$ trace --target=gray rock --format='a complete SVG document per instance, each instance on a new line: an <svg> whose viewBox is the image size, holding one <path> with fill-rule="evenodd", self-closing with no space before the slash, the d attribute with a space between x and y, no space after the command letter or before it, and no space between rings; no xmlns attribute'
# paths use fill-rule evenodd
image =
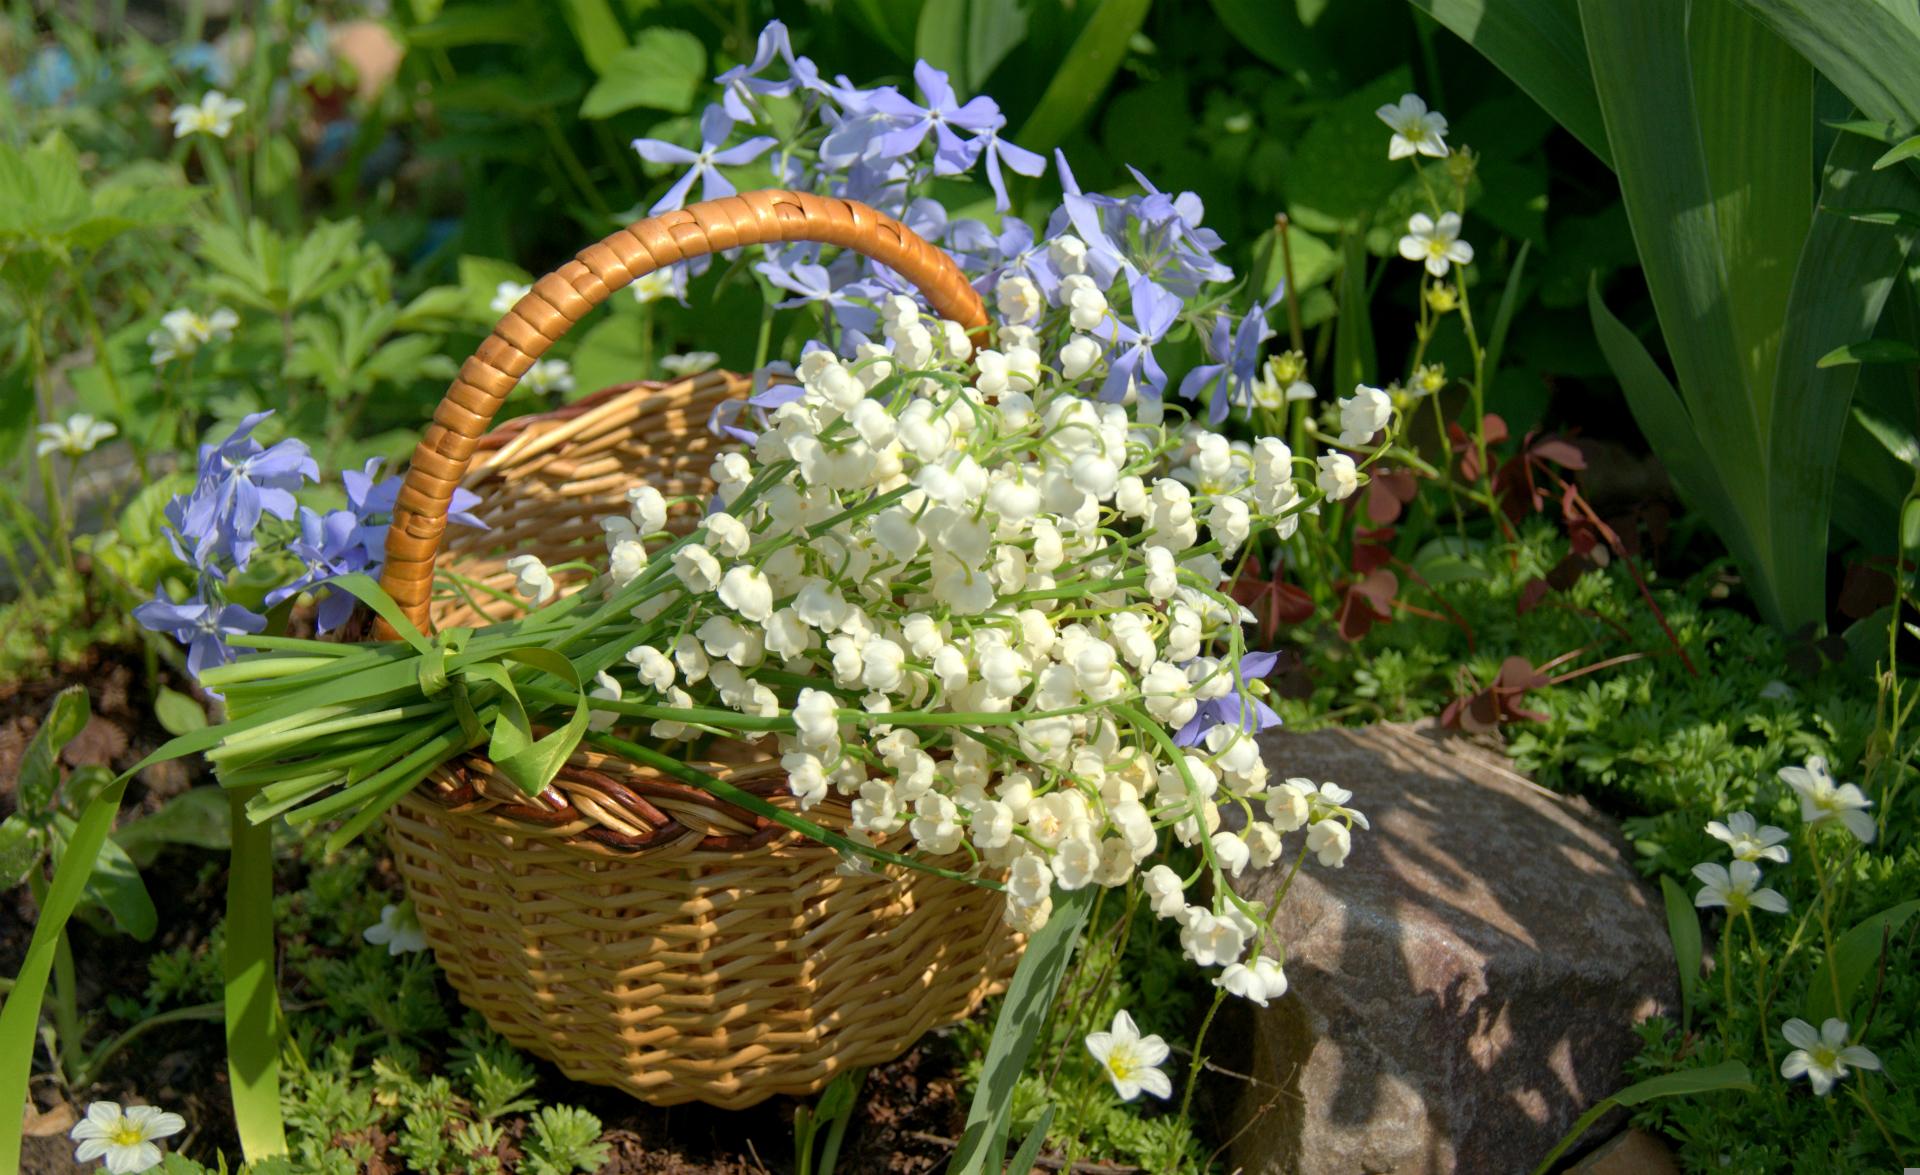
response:
<svg viewBox="0 0 1920 1175"><path fill-rule="evenodd" d="M1265 757L1276 778L1304 776L1348 786L1374 830L1354 833L1352 854L1343 869L1321 869L1311 859L1296 880L1275 921L1292 990L1265 1010L1240 1002L1239 1060L1253 1080L1224 1091L1234 1162L1250 1175L1529 1171L1587 1107L1625 1084L1624 1065L1639 1050L1632 1024L1676 1007L1677 979L1659 898L1635 876L1614 825L1579 803L1543 790L1512 771L1503 756L1429 726L1381 726L1266 736ZM1240 879L1242 894L1268 899L1285 873L1279 868Z"/></svg>

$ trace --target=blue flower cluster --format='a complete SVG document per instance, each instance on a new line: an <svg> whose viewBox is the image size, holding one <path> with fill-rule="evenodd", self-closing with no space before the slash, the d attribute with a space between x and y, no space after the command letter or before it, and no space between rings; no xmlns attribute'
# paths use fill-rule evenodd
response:
<svg viewBox="0 0 1920 1175"><path fill-rule="evenodd" d="M1114 307L1090 335L1101 345L1106 363L1100 398L1118 402L1131 392L1160 400L1171 381L1153 351L1183 317L1195 327L1212 360L1179 382L1177 393L1192 400L1218 379L1223 384L1210 409L1217 425L1236 404L1251 404L1278 289L1236 320L1208 290L1234 281L1233 271L1214 256L1223 242L1204 222L1203 202L1193 192L1166 193L1134 169L1142 194L1120 198L1081 191L1062 152L1054 155L1065 197L1041 233L1015 216L1002 216L998 229L975 219L950 219L945 208L923 194L930 180L983 171L999 213L1011 211L1006 172L1037 178L1048 161L1002 137L1007 120L990 96L959 102L947 74L922 60L913 71L917 101L890 84L862 89L844 77L826 78L811 59L795 53L786 26L775 20L761 32L753 60L718 75L723 98L703 112L698 149L654 139L635 140L634 147L645 161L688 166L651 209L654 215L684 206L697 183L702 200L729 195L737 190L720 168L744 166L768 155L775 180L790 188L862 201L895 216L923 237L947 247L983 293L992 294L1006 277L1026 278L1051 302L1059 301L1063 276L1054 246L1064 241ZM897 273L855 254L799 244L770 253L753 268L786 297L779 307L821 306L835 330L835 348L850 358L872 339L888 296L917 294ZM773 117L771 101L797 108Z"/></svg>
<svg viewBox="0 0 1920 1175"><path fill-rule="evenodd" d="M226 598L233 575L248 569L263 550L286 556L300 569L295 577L264 596L269 609L304 591L319 589L335 576L356 572L377 575L384 553L386 526L402 481L398 476L376 481L382 460L372 458L362 470L342 473L348 506L323 513L297 503L294 494L306 483L319 481L319 469L306 443L289 437L267 447L251 435L271 411L247 415L225 440L200 446L197 481L191 492L173 497L165 508L169 540L177 557L195 570L195 593L176 603L162 585L153 599L133 609L136 621L150 630L167 633L188 647L188 669L194 674L234 659L228 637L262 632L266 617ZM354 607L352 595L328 590L318 603L317 629L324 634L346 622ZM469 512L479 499L469 491L456 489L450 521L476 527L484 525Z"/></svg>

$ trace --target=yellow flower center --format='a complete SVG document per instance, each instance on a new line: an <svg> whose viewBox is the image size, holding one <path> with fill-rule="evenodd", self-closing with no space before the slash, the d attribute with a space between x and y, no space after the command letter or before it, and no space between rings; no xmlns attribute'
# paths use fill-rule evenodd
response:
<svg viewBox="0 0 1920 1175"><path fill-rule="evenodd" d="M108 1140L114 1147L133 1147L147 1141L144 1131L128 1119L123 1118L120 1123L109 1135Z"/></svg>

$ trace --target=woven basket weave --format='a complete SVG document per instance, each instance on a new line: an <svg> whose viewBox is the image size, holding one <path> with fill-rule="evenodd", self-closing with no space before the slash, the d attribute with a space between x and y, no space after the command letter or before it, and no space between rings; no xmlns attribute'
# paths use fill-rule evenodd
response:
<svg viewBox="0 0 1920 1175"><path fill-rule="evenodd" d="M910 870L846 874L837 854L690 787L617 758L581 750L542 795L528 798L477 753L443 767L387 814L388 839L429 942L455 990L503 1036L581 1080L616 1086L658 1105L696 1100L736 1109L778 1094L815 1093L840 1071L897 1057L928 1029L965 1017L1009 975L1020 951L996 892ZM722 444L704 426L716 404L747 393L745 379L720 371L672 384L634 384L487 432L497 406L546 347L591 308L636 277L689 256L758 242L812 240L860 250L921 287L937 313L975 329L985 322L980 301L950 259L894 220L856 203L776 190L706 202L623 229L536 284L462 368L412 461L390 528L383 585L418 625L476 624L511 615L516 605L434 573L436 566L499 589L512 585L504 558L531 552L549 563L605 557L599 517L625 512L625 489L643 480L669 494L709 495L708 465ZM727 743L706 768L775 803L790 804L785 775L763 747ZM486 530L446 527L447 503L460 484L478 492ZM829 799L808 816L844 830L846 802Z"/></svg>

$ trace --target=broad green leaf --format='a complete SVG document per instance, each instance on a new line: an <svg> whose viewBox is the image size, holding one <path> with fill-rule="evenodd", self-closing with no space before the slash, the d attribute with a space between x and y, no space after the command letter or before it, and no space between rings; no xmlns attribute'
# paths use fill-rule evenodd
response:
<svg viewBox="0 0 1920 1175"><path fill-rule="evenodd" d="M30 872L38 866L44 851L44 840L42 832L17 811L0 822L0 893L4 893L24 883Z"/></svg>
<svg viewBox="0 0 1920 1175"><path fill-rule="evenodd" d="M1716 1065L1664 1074L1632 1085L1604 1099L1581 1116L1536 1169L1535 1175L1545 1175L1565 1151L1575 1142L1603 1115L1617 1106L1635 1106L1662 1097L1684 1096L1727 1090L1753 1090L1751 1073L1743 1062L1729 1060Z"/></svg>
<svg viewBox="0 0 1920 1175"><path fill-rule="evenodd" d="M1613 162L1590 68L1576 0L1411 0L1411 3L1477 49L1604 162Z"/></svg>
<svg viewBox="0 0 1920 1175"><path fill-rule="evenodd" d="M29 1075L35 1056L38 1023L55 954L66 926L85 891L90 873L112 826L129 775L120 776L109 789L87 805L70 835L35 924L25 958L0 1009L0 1106L25 1106ZM0 1113L0 1171L19 1169L23 1123L18 1114Z"/></svg>
<svg viewBox="0 0 1920 1175"><path fill-rule="evenodd" d="M18 804L20 809L31 814L45 811L51 804L60 781L58 757L62 749L86 727L90 717L89 699L85 686L71 685L57 695L21 758L17 779Z"/></svg>
<svg viewBox="0 0 1920 1175"><path fill-rule="evenodd" d="M960 1142L949 1169L958 1175L978 1175L989 1170L999 1172L1011 1123L1014 1087L1027 1064L1091 910L1091 886L1073 892L1055 890L1051 914L1046 925L1031 938L1011 981L994 1026Z"/></svg>
<svg viewBox="0 0 1920 1175"><path fill-rule="evenodd" d="M1670 937L1673 946L1682 994L1682 1026L1690 1024L1692 1006L1699 982L1702 956L1702 943L1699 919L1695 906L1682 887L1671 878L1663 876L1661 882Z"/></svg>
<svg viewBox="0 0 1920 1175"><path fill-rule="evenodd" d="M552 71L533 76L488 74L463 76L436 85L432 93L435 104L445 110L500 115L523 120L537 120L550 111L576 102L586 90L586 80L572 73Z"/></svg>
<svg viewBox="0 0 1920 1175"><path fill-rule="evenodd" d="M1822 356L1815 365L1820 368L1869 363L1908 363L1920 361L1920 349L1903 340L1879 338L1838 347Z"/></svg>
<svg viewBox="0 0 1920 1175"><path fill-rule="evenodd" d="M1387 159L1386 143L1390 133L1375 113L1379 106L1397 101L1412 85L1410 72L1402 66L1330 104L1311 124L1295 148L1286 189L1289 215L1299 226L1318 233L1362 232L1371 225L1379 206L1408 179L1407 164Z"/></svg>
<svg viewBox="0 0 1920 1175"><path fill-rule="evenodd" d="M682 114L690 112L706 76L706 48L696 36L681 30L655 27L642 30L631 46L620 49L599 71L601 78L585 96L580 112L582 118L601 119L638 107Z"/></svg>
<svg viewBox="0 0 1920 1175"><path fill-rule="evenodd" d="M914 59L913 46L921 5L919 0L850 0L844 11L852 20L898 57L903 64L911 64Z"/></svg>
<svg viewBox="0 0 1920 1175"><path fill-rule="evenodd" d="M1873 411L1864 404L1853 409L1853 419L1893 457L1920 472L1920 439L1911 430Z"/></svg>
<svg viewBox="0 0 1920 1175"><path fill-rule="evenodd" d="M1785 614L1803 618L1825 616L1825 562L1806 553L1826 550L1838 460L1861 369L1856 365L1829 367L1820 362L1833 348L1874 334L1915 234L1862 223L1827 208L1853 202L1920 209L1920 179L1907 168L1871 171L1872 143L1859 136L1843 135L1834 141L1825 168L1821 204L1798 258L1780 348L1770 425L1766 514Z"/></svg>
<svg viewBox="0 0 1920 1175"><path fill-rule="evenodd" d="M1915 135L1896 145L1878 158L1872 165L1874 170L1881 170L1903 160L1920 157L1920 135Z"/></svg>
<svg viewBox="0 0 1920 1175"><path fill-rule="evenodd" d="M0 464L10 469L25 467L15 465L15 459L22 454L24 441L36 425L32 376L26 363L10 365L0 371Z"/></svg>
<svg viewBox="0 0 1920 1175"><path fill-rule="evenodd" d="M157 911L133 861L119 844L109 837L100 847L98 858L87 886L87 896L106 910L120 929L138 941L149 941L157 929L158 922ZM70 830L71 822L65 817L56 817L57 822Z"/></svg>
<svg viewBox="0 0 1920 1175"><path fill-rule="evenodd" d="M919 58L946 72L962 98L978 92L999 64L1028 35L1028 12L1019 0L928 0L920 13L915 32L915 49Z"/></svg>
<svg viewBox="0 0 1920 1175"><path fill-rule="evenodd" d="M118 828L111 838L138 864L144 866L161 847L167 844L179 844L215 850L228 849L231 844L228 798L222 789L211 785L191 789L171 799L156 812Z"/></svg>
<svg viewBox="0 0 1920 1175"><path fill-rule="evenodd" d="M1314 31L1301 20L1297 5L1289 0L1210 0L1220 21L1239 43L1276 69L1289 73L1327 74L1329 57Z"/></svg>
<svg viewBox="0 0 1920 1175"><path fill-rule="evenodd" d="M1014 141L1027 149L1044 153L1054 148L1080 125L1105 94L1124 57L1129 42L1144 21L1152 0L1102 0L1083 28Z"/></svg>
<svg viewBox="0 0 1920 1175"><path fill-rule="evenodd" d="M1870 119L1909 131L1920 126L1920 72L1914 65L1920 58L1920 10L1909 0L1736 0L1806 58Z"/></svg>
<svg viewBox="0 0 1920 1175"><path fill-rule="evenodd" d="M1049 1105L1044 1108L1021 1146L1005 1169L1010 1172L1031 1172L1055 1117L1055 1108Z"/></svg>
<svg viewBox="0 0 1920 1175"><path fill-rule="evenodd" d="M626 33L606 0L559 0L560 8L589 66L599 75L608 75L618 55L628 47Z"/></svg>
<svg viewBox="0 0 1920 1175"><path fill-rule="evenodd" d="M250 1163L287 1152L279 1095L279 1054L285 1024L275 983L274 960L272 825L250 825L243 815L248 794L237 790L229 796L229 824L234 831L226 907L226 949L223 958L225 1018L229 1079L237 1129L245 1159Z"/></svg>
<svg viewBox="0 0 1920 1175"><path fill-rule="evenodd" d="M1810 197L1801 190L1811 143L1812 78L1805 62L1725 0L1581 0L1590 61L1628 216L1679 383L1684 409L1641 416L1643 396L1628 395L1643 431L1659 451L1663 429L1692 420L1709 426L1680 443L1705 460L1687 474L1697 491L1691 501L1706 513L1740 562L1761 612L1773 623L1793 629L1822 615L1824 563L1804 557L1808 549L1824 549L1825 496L1816 493L1819 526L1806 525L1813 504L1790 512L1801 542L1782 549L1775 542L1787 522L1770 517L1770 493L1783 481L1804 492L1809 481L1830 480L1832 454L1812 447L1784 452L1796 469L1771 468L1775 384L1784 308L1806 229ZM1711 497L1697 492L1707 482L1716 486ZM1661 458L1679 480L1670 452Z"/></svg>
<svg viewBox="0 0 1920 1175"><path fill-rule="evenodd" d="M1920 549L1920 499L1906 501L1900 520L1900 545L1903 550L1911 550Z"/></svg>
<svg viewBox="0 0 1920 1175"><path fill-rule="evenodd" d="M1850 120L1829 121L1825 124L1833 129L1864 136L1884 144L1891 143L1898 134L1898 128L1890 123L1866 119L1852 119Z"/></svg>
<svg viewBox="0 0 1920 1175"><path fill-rule="evenodd" d="M163 686L156 697L154 706L156 718L169 734L181 735L207 726L206 714L198 702L182 693Z"/></svg>
<svg viewBox="0 0 1920 1175"><path fill-rule="evenodd" d="M1844 933L1834 944L1835 971L1829 973L1824 959L1808 983L1807 1018L1816 1025L1831 1017L1849 1020L1851 998L1864 981L1879 969L1882 953L1889 938L1900 933L1905 924L1920 910L1920 900L1910 900L1870 916ZM1837 975L1840 1004L1835 1006L1833 975Z"/></svg>

